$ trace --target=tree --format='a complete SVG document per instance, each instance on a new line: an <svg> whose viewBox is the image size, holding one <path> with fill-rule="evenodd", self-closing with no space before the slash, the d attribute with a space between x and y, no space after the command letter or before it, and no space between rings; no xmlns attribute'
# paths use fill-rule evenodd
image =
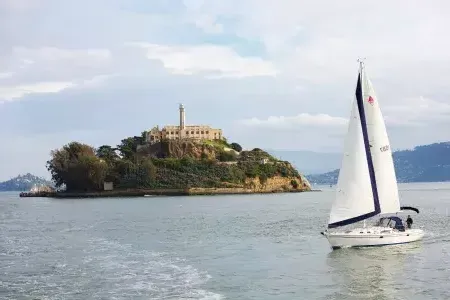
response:
<svg viewBox="0 0 450 300"><path fill-rule="evenodd" d="M108 162L109 163L111 163L120 158L119 157L115 152L117 149L112 147L108 145L101 145L96 151L96 156Z"/></svg>
<svg viewBox="0 0 450 300"><path fill-rule="evenodd" d="M235 143L233 143L230 145L232 149L238 152L241 152L242 150L241 144L240 146L239 144L234 142Z"/></svg>
<svg viewBox="0 0 450 300"><path fill-rule="evenodd" d="M139 183L141 187L151 187L156 180L157 169L150 158L143 158L139 163L140 174L141 178Z"/></svg>
<svg viewBox="0 0 450 300"><path fill-rule="evenodd" d="M120 152L123 158L131 160L135 158L135 155L137 151L137 146L140 145L144 144L145 140L142 136L132 136L134 137L129 137L125 139L121 140L121 144L117 145L117 148Z"/></svg>
<svg viewBox="0 0 450 300"><path fill-rule="evenodd" d="M118 173L120 174L119 183L118 181L120 187L131 188L149 188L153 186L156 180L156 173L157 169L150 158L141 158L135 163L131 161L127 160L122 160L118 165Z"/></svg>
<svg viewBox="0 0 450 300"><path fill-rule="evenodd" d="M147 137L148 131L145 131L141 132L141 138L143 139L144 143Z"/></svg>
<svg viewBox="0 0 450 300"><path fill-rule="evenodd" d="M66 186L67 191L94 190L101 190L106 175L108 170L108 165L96 156L95 149L88 145L76 142L72 142L60 148L51 152L51 158L47 163L47 168L50 172L55 183L56 187Z"/></svg>

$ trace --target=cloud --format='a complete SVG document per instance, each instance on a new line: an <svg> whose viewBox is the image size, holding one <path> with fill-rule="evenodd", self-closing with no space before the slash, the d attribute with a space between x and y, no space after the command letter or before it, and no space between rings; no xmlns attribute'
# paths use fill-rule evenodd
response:
<svg viewBox="0 0 450 300"><path fill-rule="evenodd" d="M25 48L27 47L14 47L12 50L12 56L21 60L31 62L42 62L49 63L53 62L62 63L70 63L73 65L78 65L87 66L93 64L100 64L109 63L112 57L111 52L107 49L65 49L53 47Z"/></svg>
<svg viewBox="0 0 450 300"><path fill-rule="evenodd" d="M40 47L32 48L17 46L12 48L9 55L0 60L0 62L7 66L15 76L24 79L33 77L41 79L45 76L51 76L56 79L63 77L74 77L86 74L92 75L97 73L111 65L112 61L112 52L108 49L98 49L94 48L80 49L76 49L49 47Z"/></svg>
<svg viewBox="0 0 450 300"><path fill-rule="evenodd" d="M111 64L112 56L110 51L106 49L63 49L52 47L29 48L23 47L14 47L11 52L11 55L7 58L9 67L12 72L0 73L0 79L8 79L8 81L0 82L0 101L9 101L21 98L28 95L33 94L58 93L69 88L80 87L91 87L99 84L114 75L111 74L98 74ZM67 79L62 82L61 79Z"/></svg>
<svg viewBox="0 0 450 300"><path fill-rule="evenodd" d="M284 129L295 129L302 130L306 127L318 127L323 128L339 126L340 127L345 125L348 123L348 119L343 118L339 117L333 117L327 114L323 114L311 115L306 113L302 113L294 117L277 116L271 116L264 120L254 118L243 120L239 123L246 125L246 126L257 127L286 130Z"/></svg>
<svg viewBox="0 0 450 300"><path fill-rule="evenodd" d="M222 128L227 137L248 147L340 151L356 83L357 57L367 57L366 65L385 115L392 146L400 148L449 139L444 129L448 127L450 98L450 40L444 38L450 25L448 17L450 6L446 1L425 2L417 0L364 2L353 0L323 4L318 2L285 0L276 2L267 0L224 1L214 0L153 1L135 0L60 1L50 0L2 0L0 7L0 102L0 140L13 141L15 135L39 145L40 149L51 149L57 143L86 138L91 143L118 143L122 137L133 135L153 126L177 122L177 103L183 102L187 110L187 120L189 124L203 123ZM21 165L33 167L44 164L30 149L22 149ZM19 161L13 149L6 152L0 146L0 167L8 161ZM17 167L10 164L8 168L0 168L0 176L15 175ZM21 146L22 142L11 142L12 148ZM99 136L91 139L91 131Z"/></svg>
<svg viewBox="0 0 450 300"><path fill-rule="evenodd" d="M0 79L4 79L9 78L13 76L13 73L9 72L4 72L6 73L0 73Z"/></svg>
<svg viewBox="0 0 450 300"><path fill-rule="evenodd" d="M226 77L236 77L267 76L276 76L278 72L272 63L257 57L243 57L238 55L232 48L213 45L185 46L170 46L142 43L127 43L127 45L140 47L146 49L146 56L148 59L161 61L166 69L174 74L193 75L191 74L206 73L215 78Z"/></svg>
<svg viewBox="0 0 450 300"><path fill-rule="evenodd" d="M421 96L420 97L408 98L401 99L398 104L388 106L386 110L391 113L395 113L404 115L404 117L412 119L420 119L427 116L433 119L439 115L444 115L450 113L450 104L441 102Z"/></svg>
<svg viewBox="0 0 450 300"><path fill-rule="evenodd" d="M426 98L422 97L410 98L402 100L399 105L391 105L381 108L385 122L390 128L410 126L414 127L419 126L427 126L445 123L450 123L450 104L436 101L431 99ZM295 116L271 116L266 119L260 119L255 117L238 121L238 123L248 127L265 128L276 130L282 130L291 129L300 131L312 127L323 129L332 128L342 128L348 125L348 117L334 117L327 114L319 114L313 115L306 113L302 113Z"/></svg>
<svg viewBox="0 0 450 300"><path fill-rule="evenodd" d="M4 87L0 86L0 101L3 100L10 101L24 96L29 94L40 93L57 93L74 86L74 84L70 82L42 82L34 84L26 85L21 85L8 87Z"/></svg>
<svg viewBox="0 0 450 300"><path fill-rule="evenodd" d="M301 138L302 142L308 146L305 149L320 151L331 148L337 151L341 151L342 144L338 143L339 139L343 141L343 137L347 131L348 121L348 116L343 117L333 116L326 114L319 114L313 115L304 113L294 116L271 116L265 119L260 119L255 117L238 121L237 125L249 134L254 134L258 132L264 132L265 135L272 137L277 136L277 140L282 140L282 138L290 138L289 142L280 142L284 145L292 144L291 139L295 137ZM388 105L382 109L388 133L393 141L396 148L409 148L415 145L407 142L399 143L398 141L405 137L419 136L428 143L439 141L446 141L448 137L439 129L443 127L446 128L450 126L450 104L437 101L422 97L401 99L398 105ZM271 146L276 143L270 143Z"/></svg>
<svg viewBox="0 0 450 300"><path fill-rule="evenodd" d="M108 74L106 75L101 75L95 76L91 78L83 80L79 80L72 82L41 82L30 84L23 85L5 86L0 86L0 103L7 101L12 101L33 94L46 94L59 93L65 90L72 88L96 88L102 86L107 81L116 76L115 74Z"/></svg>
<svg viewBox="0 0 450 300"><path fill-rule="evenodd" d="M394 3L387 1L380 1L362 4L356 0L323 4L306 1L289 1L275 2L268 0L254 0L242 1L232 0L224 2L219 0L203 1L184 1L188 13L194 16L203 15L223 26L223 33L232 33L249 40L259 40L263 43L268 55L285 74L312 82L326 84L335 82L339 76L340 81L353 79L357 68L356 61L358 57L367 57L369 67L375 77L390 75L392 81L406 81L417 73L413 71L425 67L429 71L443 63L450 64L450 40L437 37L446 36L446 28L450 25L447 16L449 4L440 0L433 5L419 1L398 1ZM399 74L406 75L406 78L399 78ZM198 28L209 31L198 24ZM437 79L444 82L447 78Z"/></svg>

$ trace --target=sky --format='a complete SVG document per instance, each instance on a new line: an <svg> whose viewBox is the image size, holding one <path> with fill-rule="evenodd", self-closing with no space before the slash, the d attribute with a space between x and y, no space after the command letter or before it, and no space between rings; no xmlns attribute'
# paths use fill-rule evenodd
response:
<svg viewBox="0 0 450 300"><path fill-rule="evenodd" d="M0 0L0 181L28 172L49 178L45 163L50 157L50 151L75 140L97 147L104 144L116 145L125 137L136 135L156 125L178 124L178 103L186 105L186 124L205 124L222 129L229 141L235 141L247 148L341 152L355 87L358 68L357 58L366 57L366 69L372 81L386 121L392 149L405 149L417 145L449 140L448 131L450 124L450 39L446 38L450 22L450 5L449 1L383 0L376 1L226 0Z"/></svg>

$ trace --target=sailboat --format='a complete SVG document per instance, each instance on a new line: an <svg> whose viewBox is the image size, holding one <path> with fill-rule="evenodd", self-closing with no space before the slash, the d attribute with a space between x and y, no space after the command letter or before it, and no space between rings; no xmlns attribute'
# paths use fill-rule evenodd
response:
<svg viewBox="0 0 450 300"><path fill-rule="evenodd" d="M424 236L423 230L406 228L397 213L403 210L412 210L419 213L418 209L408 206L401 207L399 197L396 177L390 144L381 110L371 82L366 73L363 60L359 60L359 69L356 90L346 137L344 143L344 154L336 187L336 195L332 205L329 217L328 228L322 233L328 240L333 249L352 247L379 246L407 243L419 240ZM370 218L379 218L374 225L366 226L366 221Z"/></svg>

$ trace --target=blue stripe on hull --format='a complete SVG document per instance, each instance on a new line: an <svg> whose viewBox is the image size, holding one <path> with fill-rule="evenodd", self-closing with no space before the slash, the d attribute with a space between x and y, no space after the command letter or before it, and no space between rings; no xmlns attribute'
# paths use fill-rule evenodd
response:
<svg viewBox="0 0 450 300"><path fill-rule="evenodd" d="M410 243L414 242L418 242L416 241L408 241L410 242L405 242L395 243L387 244L369 245L361 245L346 247L344 248L360 248L377 247L386 246L397 245ZM337 250L342 248L344 247L338 246L332 246L333 251L334 250Z"/></svg>

